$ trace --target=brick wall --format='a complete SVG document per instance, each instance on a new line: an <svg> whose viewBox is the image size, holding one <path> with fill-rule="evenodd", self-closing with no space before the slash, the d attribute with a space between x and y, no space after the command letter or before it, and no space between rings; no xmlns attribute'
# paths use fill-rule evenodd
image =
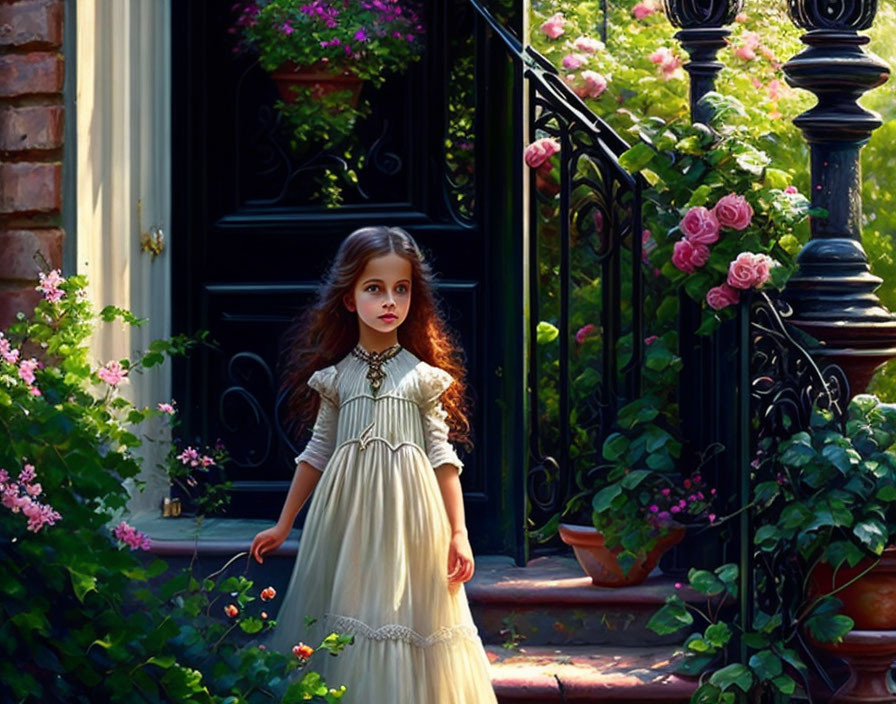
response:
<svg viewBox="0 0 896 704"><path fill-rule="evenodd" d="M12 323L18 310L29 313L41 295L34 290L39 270L45 267L61 269L64 232L60 227L62 212L62 171L64 120L63 95L64 61L62 53L64 10L64 0L0 0L0 330Z"/></svg>

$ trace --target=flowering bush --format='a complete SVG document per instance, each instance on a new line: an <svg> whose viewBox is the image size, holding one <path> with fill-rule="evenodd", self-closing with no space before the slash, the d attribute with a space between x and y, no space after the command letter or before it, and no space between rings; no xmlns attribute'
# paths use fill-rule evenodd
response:
<svg viewBox="0 0 896 704"><path fill-rule="evenodd" d="M406 70L422 54L424 30L418 3L411 0L351 0L344 2L317 0L260 0L256 2L237 2L233 8L239 13L232 31L242 37L237 49L257 54L262 67L269 71L291 67L309 68L338 75L352 75L378 87L392 74ZM325 168L318 181L321 187L319 195L330 207L341 203L341 179L357 182L357 170L364 164L353 139L356 120L369 114L369 104L363 100L359 106L350 100L352 90L325 91L313 86L293 86L294 101L278 101L275 106L285 117L293 132L291 143L294 151L303 152L317 146L327 149L338 148L349 164L343 172Z"/></svg>
<svg viewBox="0 0 896 704"><path fill-rule="evenodd" d="M135 358L96 363L89 358L88 340L96 320L144 323L127 311L110 306L95 314L83 296L87 281L79 275L66 279L54 271L41 274L38 289L45 295L29 320L21 313L17 322L0 334L0 504L0 674L4 701L160 701L222 704L231 701L338 701L345 689L327 687L316 673L309 672L287 685L286 675L307 666L307 658L242 647L233 632L249 634L274 626L265 615L246 614L252 582L238 577L216 578L222 570L199 581L185 571L166 578L167 564L159 559L143 559L151 539L119 516L129 497L123 480L132 478L141 489L138 428L145 419L173 413L174 403L160 403L157 408L139 408L118 393L128 377L162 363L166 356L183 354L206 338L204 334L155 341ZM205 455L188 448L180 452L191 468L224 460L222 452ZM351 640L334 633L318 648L337 653ZM212 605L226 595L231 603L213 611ZM275 597L271 588L262 592L262 601Z"/></svg>

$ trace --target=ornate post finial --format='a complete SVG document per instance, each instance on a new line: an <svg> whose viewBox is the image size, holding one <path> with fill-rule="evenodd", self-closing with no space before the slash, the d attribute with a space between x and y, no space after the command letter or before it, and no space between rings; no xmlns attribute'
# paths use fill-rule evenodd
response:
<svg viewBox="0 0 896 704"><path fill-rule="evenodd" d="M862 216L860 151L881 124L880 116L860 106L857 101L866 92L888 81L890 68L877 57L862 50L869 38L857 33L872 26L878 0L789 0L789 12L794 22L808 31L801 39L808 47L783 66L789 85L811 91L818 97L817 105L794 119L811 146L812 206L827 211L827 217L811 217L811 238L798 257L799 268L785 290L785 297L794 308L793 322L825 344L819 353L835 360L848 374L853 394L863 391L876 367L896 354L896 317L883 307L874 292L882 281L872 274L861 242Z"/></svg>
<svg viewBox="0 0 896 704"><path fill-rule="evenodd" d="M690 60L684 67L690 75L690 97L692 121L706 123L712 117L710 108L700 103L700 99L714 88L716 76L724 65L716 59L717 52L726 45L726 38L731 32L723 26L732 23L743 5L743 0L663 0L663 7L668 20L680 30L675 36L690 56Z"/></svg>

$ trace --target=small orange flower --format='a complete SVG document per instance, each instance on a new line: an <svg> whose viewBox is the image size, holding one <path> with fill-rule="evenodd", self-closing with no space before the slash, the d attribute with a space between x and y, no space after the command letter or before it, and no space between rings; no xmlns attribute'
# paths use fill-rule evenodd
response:
<svg viewBox="0 0 896 704"><path fill-rule="evenodd" d="M233 604L229 604L224 607L225 614L229 617L232 618L238 615L239 611L238 607Z"/></svg>
<svg viewBox="0 0 896 704"><path fill-rule="evenodd" d="M260 614L261 618L263 619L267 619L268 617L268 616L267 612L263 611Z"/></svg>
<svg viewBox="0 0 896 704"><path fill-rule="evenodd" d="M292 652L299 658L303 660L306 660L313 654L314 650L313 648L303 643L300 643L292 648Z"/></svg>
<svg viewBox="0 0 896 704"><path fill-rule="evenodd" d="M270 586L261 591L260 597L263 601L267 601L271 600L276 597L276 592L274 588Z"/></svg>

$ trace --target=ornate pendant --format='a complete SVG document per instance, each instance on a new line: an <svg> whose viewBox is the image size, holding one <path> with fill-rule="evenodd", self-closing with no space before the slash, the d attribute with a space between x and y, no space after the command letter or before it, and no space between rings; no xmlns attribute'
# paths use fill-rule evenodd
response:
<svg viewBox="0 0 896 704"><path fill-rule="evenodd" d="M402 348L400 344L394 345L378 353L366 351L359 343L351 352L354 356L364 361L368 364L368 370L366 376L370 383L371 388L374 394L378 391L386 375L381 366L387 361L398 354Z"/></svg>

